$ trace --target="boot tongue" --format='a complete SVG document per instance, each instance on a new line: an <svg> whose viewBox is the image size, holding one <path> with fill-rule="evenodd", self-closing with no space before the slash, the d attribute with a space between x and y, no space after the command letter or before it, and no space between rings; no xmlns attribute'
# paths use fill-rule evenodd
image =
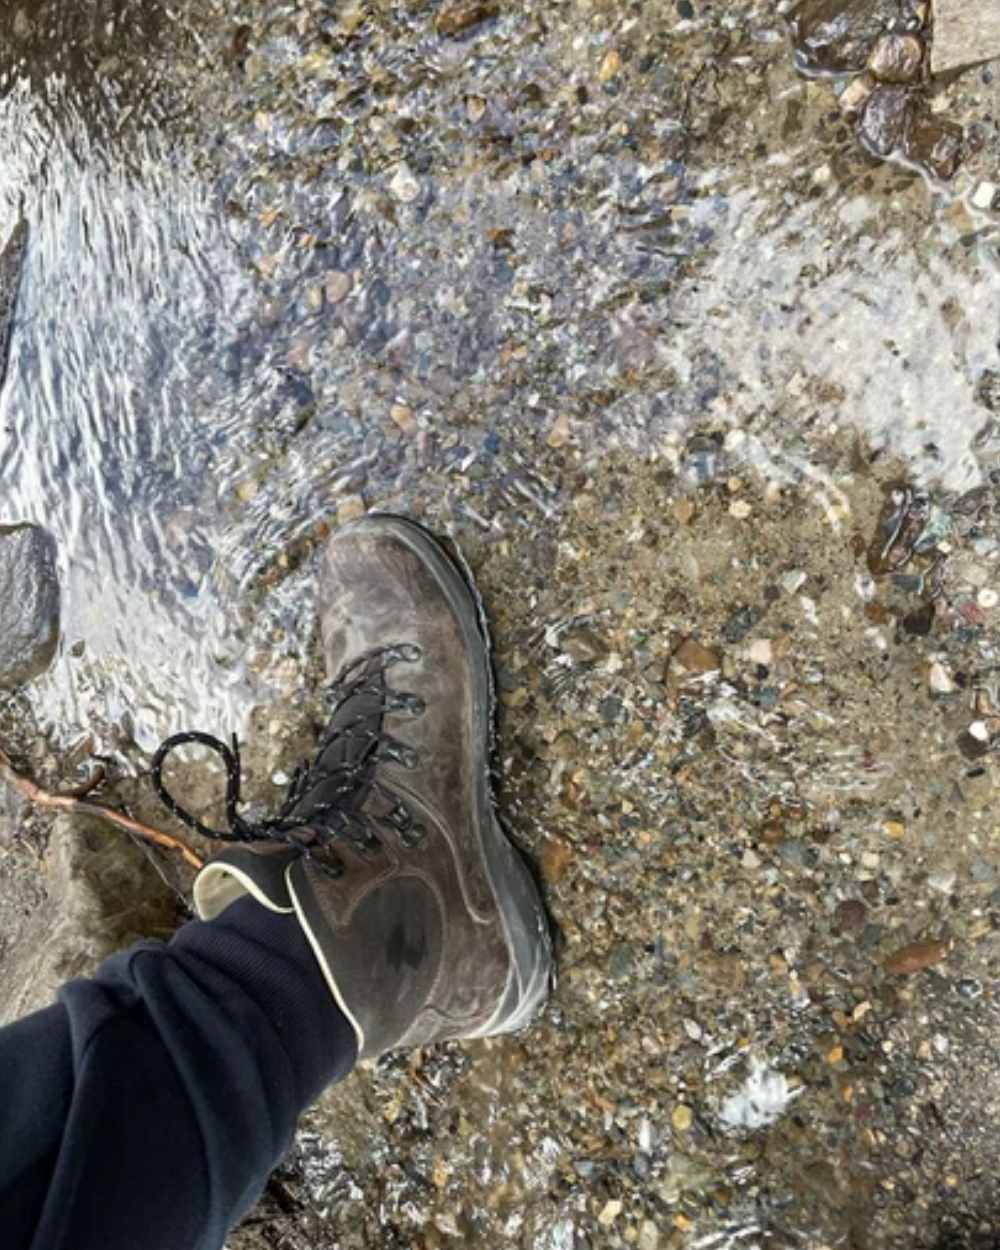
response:
<svg viewBox="0 0 1000 1250"><path fill-rule="evenodd" d="M304 792L290 815L308 820L316 813L316 824L323 825L323 815L333 806L342 811L357 811L363 806L369 794L375 768L375 755L385 716L386 681L383 667L373 662L353 683L357 688L339 703L321 741L319 751L307 774Z"/></svg>

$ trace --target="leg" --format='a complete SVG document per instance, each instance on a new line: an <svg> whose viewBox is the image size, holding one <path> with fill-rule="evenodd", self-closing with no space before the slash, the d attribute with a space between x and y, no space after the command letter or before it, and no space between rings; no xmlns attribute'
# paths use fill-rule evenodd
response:
<svg viewBox="0 0 1000 1250"><path fill-rule="evenodd" d="M169 945L142 943L104 962L94 979L67 984L56 1005L0 1031L0 1093L6 1121L0 1144L0 1226L12 1250L131 1250L139 1242L149 1250L218 1250L228 1230L250 1209L291 1140L298 1115L328 1083L347 1074L357 1053L353 1029L335 1006L296 920L244 898L209 923L194 922L182 928Z"/></svg>

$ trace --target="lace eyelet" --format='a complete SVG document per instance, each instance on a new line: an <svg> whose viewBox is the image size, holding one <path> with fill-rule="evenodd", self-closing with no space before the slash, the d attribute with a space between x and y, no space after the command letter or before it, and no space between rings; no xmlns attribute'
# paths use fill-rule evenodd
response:
<svg viewBox="0 0 1000 1250"><path fill-rule="evenodd" d="M391 710L408 712L415 717L421 716L426 710L425 701L419 696L406 692L401 692L394 696L391 705Z"/></svg>
<svg viewBox="0 0 1000 1250"><path fill-rule="evenodd" d="M413 823L412 815L403 802L399 801L389 812L385 819L397 832L403 833L409 831Z"/></svg>
<svg viewBox="0 0 1000 1250"><path fill-rule="evenodd" d="M415 770L419 765L419 753L413 748L404 743L395 741L390 741L385 743L383 748L379 752L379 758L399 764L408 770Z"/></svg>
<svg viewBox="0 0 1000 1250"><path fill-rule="evenodd" d="M407 849L416 849L422 844L426 836L426 828L422 824L414 823L407 829L400 832L400 840Z"/></svg>

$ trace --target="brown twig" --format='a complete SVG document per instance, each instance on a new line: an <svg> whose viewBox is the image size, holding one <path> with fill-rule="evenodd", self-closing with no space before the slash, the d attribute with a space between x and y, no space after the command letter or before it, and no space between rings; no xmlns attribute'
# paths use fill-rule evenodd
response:
<svg viewBox="0 0 1000 1250"><path fill-rule="evenodd" d="M98 782L90 784L74 793L54 794L43 789L29 778L17 772L8 756L0 749L0 776L36 806L80 813L96 817L139 836L147 841L168 849L178 851L187 863L197 870L205 863L182 839L155 829L124 814L101 804L85 801L80 794L89 793Z"/></svg>

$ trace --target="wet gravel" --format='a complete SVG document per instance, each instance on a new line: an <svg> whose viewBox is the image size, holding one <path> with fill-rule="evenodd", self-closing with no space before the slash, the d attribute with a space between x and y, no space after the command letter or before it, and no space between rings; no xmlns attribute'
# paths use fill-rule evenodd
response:
<svg viewBox="0 0 1000 1250"><path fill-rule="evenodd" d="M789 24L767 4L457 4L251 5L192 5L150 44L162 94L137 75L149 154L125 214L97 174L86 211L121 228L126 257L143 256L177 303L127 299L137 349L85 299L50 349L72 383L77 359L160 398L143 421L91 402L76 460L59 441L39 310L59 326L69 299L39 267L66 276L51 188L32 201L48 253L30 248L13 339L0 459L12 520L47 520L60 540L65 639L50 676L7 702L4 740L44 779L76 780L91 751L107 756L120 800L160 820L143 775L152 741L182 724L245 735L250 800L271 806L321 718L312 620L314 553L333 525L372 506L411 510L460 541L492 610L501 696L502 810L516 840L537 862L560 935L560 984L542 1021L524 1037L437 1048L364 1066L306 1116L297 1144L231 1248L514 1246L532 1250L747 1246L984 1247L995 1237L999 1115L996 1049L1000 876L995 819L1000 532L996 267L997 85L989 65L940 82L899 83L907 48L885 48L882 10L849 28L849 74L862 78L877 47L880 104L844 115L845 81L797 75ZM12 806L0 842L0 960L10 976L45 909L47 826ZM963 129L961 157L946 184L896 160L891 116L917 106ZM219 778L194 759L174 762L198 810L217 819ZM100 33L73 32L85 64L108 67ZM148 346L185 328L183 363ZM861 146L855 130L885 116L888 138ZM183 873L159 864L183 895Z"/></svg>

